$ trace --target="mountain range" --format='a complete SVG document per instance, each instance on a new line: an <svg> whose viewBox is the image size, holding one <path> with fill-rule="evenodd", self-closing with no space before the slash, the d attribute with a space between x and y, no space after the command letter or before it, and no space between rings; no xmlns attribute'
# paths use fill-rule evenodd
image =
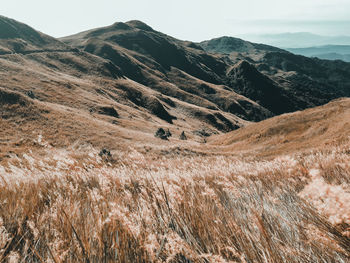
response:
<svg viewBox="0 0 350 263"><path fill-rule="evenodd" d="M184 132L190 140L201 142L204 137L233 130L277 115L322 105L336 98L350 96L350 64L340 61L331 61L295 55L285 50L262 44L257 44L231 37L223 37L199 43L179 40L157 31L140 21L119 22L106 27L94 29L58 39L45 35L26 25L5 17L0 17L0 98L2 134L1 148L3 159L8 148L22 148L31 137L44 136L51 145L64 146L79 140L101 147L105 145L115 148L123 142L133 140L154 144L154 132L160 127L172 130L174 139Z"/></svg>
<svg viewBox="0 0 350 263"><path fill-rule="evenodd" d="M316 57L321 59L336 60L342 60L346 62L350 62L350 45L326 45L324 46L320 46L304 48L288 48L287 50L295 54L297 54L310 57Z"/></svg>
<svg viewBox="0 0 350 263"><path fill-rule="evenodd" d="M342 60L346 62L350 62L350 36L325 36L304 32L300 32L298 33L288 33L274 34L252 35L246 35L247 38L255 42L268 44L274 46L284 49L298 55L301 55L309 57L316 57L320 59L335 60Z"/></svg>

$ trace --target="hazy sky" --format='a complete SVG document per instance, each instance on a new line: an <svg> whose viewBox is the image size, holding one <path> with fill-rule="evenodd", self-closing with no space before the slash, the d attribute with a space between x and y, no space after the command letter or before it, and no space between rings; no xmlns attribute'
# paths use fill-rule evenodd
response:
<svg viewBox="0 0 350 263"><path fill-rule="evenodd" d="M290 32L309 32L326 35L350 35L350 0L174 0L170 1L166 0L93 0L1 0L0 9L0 14L23 22L47 34L57 37L68 35L92 28L109 25L117 21L124 22L135 19L144 21L155 29L179 38L195 41L203 40L224 35L235 36L239 35Z"/></svg>

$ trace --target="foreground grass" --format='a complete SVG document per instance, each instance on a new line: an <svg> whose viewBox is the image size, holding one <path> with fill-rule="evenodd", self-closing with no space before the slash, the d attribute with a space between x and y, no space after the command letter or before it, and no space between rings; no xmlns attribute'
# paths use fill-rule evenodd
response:
<svg viewBox="0 0 350 263"><path fill-rule="evenodd" d="M143 155L135 151L113 153L114 160L109 164L101 160L97 153L90 149L88 155L50 149L45 156L26 155L5 166L0 166L0 262L227 262L350 262L350 250L349 228L350 222L350 151L345 147L297 156L288 156L269 161L257 160L243 160L237 157L205 157L201 156L161 158Z"/></svg>

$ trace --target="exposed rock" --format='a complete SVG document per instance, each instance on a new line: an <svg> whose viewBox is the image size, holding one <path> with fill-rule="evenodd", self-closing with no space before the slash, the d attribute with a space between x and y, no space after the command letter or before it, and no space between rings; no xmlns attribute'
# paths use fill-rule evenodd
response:
<svg viewBox="0 0 350 263"><path fill-rule="evenodd" d="M97 113L104 115L106 115L117 118L119 117L119 114L118 113L113 106L101 106L97 108Z"/></svg>
<svg viewBox="0 0 350 263"><path fill-rule="evenodd" d="M204 128L197 130L193 131L193 134L197 135L201 137L208 137L214 134L217 134L217 132L211 130L206 128Z"/></svg>
<svg viewBox="0 0 350 263"><path fill-rule="evenodd" d="M26 92L26 95L32 99L35 99L36 97L33 91L31 90L30 90Z"/></svg>
<svg viewBox="0 0 350 263"><path fill-rule="evenodd" d="M107 161L111 161L112 159L112 155L109 149L105 148L102 148L100 152L99 151L99 156L103 159L101 160Z"/></svg>
<svg viewBox="0 0 350 263"><path fill-rule="evenodd" d="M166 130L166 131L162 128L158 128L158 130L156 132L154 136L161 139L165 140L169 140L167 139L172 136L172 135L169 129Z"/></svg>
<svg viewBox="0 0 350 263"><path fill-rule="evenodd" d="M11 105L16 104L23 106L29 103L29 101L20 93L12 91L10 91L4 88L0 88L0 105L5 104Z"/></svg>
<svg viewBox="0 0 350 263"><path fill-rule="evenodd" d="M184 131L183 130L179 138L181 140L187 140L187 136L186 136Z"/></svg>
<svg viewBox="0 0 350 263"><path fill-rule="evenodd" d="M165 134L167 137L171 137L172 135L169 129L168 128L165 132Z"/></svg>

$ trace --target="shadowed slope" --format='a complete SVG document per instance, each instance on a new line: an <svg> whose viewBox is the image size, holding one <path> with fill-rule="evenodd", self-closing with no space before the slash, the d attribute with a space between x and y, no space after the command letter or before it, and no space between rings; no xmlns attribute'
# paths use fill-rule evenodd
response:
<svg viewBox="0 0 350 263"><path fill-rule="evenodd" d="M312 107L326 103L335 98L350 95L349 75L350 69L345 65L341 68L337 63L319 62L295 55L284 50L266 45L253 43L230 37L224 37L202 42L198 44L179 40L156 31L139 21L131 21L126 23L116 23L110 26L84 32L60 39L65 43L110 60L121 68L126 76L159 92L202 107L208 107L208 103L198 100L199 97L208 101L215 107L221 110L230 112L247 120L261 120L269 116ZM238 99L236 93L247 97L265 109L254 106L248 101L237 103ZM217 85L219 89L202 89L204 85L208 87L212 85ZM309 67L318 68L319 75ZM227 105L238 105L233 107L229 111ZM176 84L169 89L167 83ZM193 79L199 80L195 86Z"/></svg>
<svg viewBox="0 0 350 263"><path fill-rule="evenodd" d="M275 82L275 86L278 87L277 97L283 95L283 102L279 105L273 105L273 112L287 112L312 107L326 103L333 99L346 96L350 96L350 63L346 63L341 61L332 61L322 60L315 58L308 58L290 53L284 50L265 45L257 44L230 37L223 37L199 43L201 47L208 52L214 52L221 53L226 62L233 66L241 60L245 60L255 67L262 73L267 76ZM262 102L262 97L256 99ZM243 93L242 95L248 96Z"/></svg>
<svg viewBox="0 0 350 263"><path fill-rule="evenodd" d="M272 112L277 115L282 113L296 111L304 103L296 98L293 102L293 94L282 88L275 82L273 80L259 72L253 65L243 60L234 65L227 73L231 85L241 94L255 101ZM303 107L307 106L306 102Z"/></svg>
<svg viewBox="0 0 350 263"><path fill-rule="evenodd" d="M116 23L111 26L84 32L60 39L68 44L110 60L121 68L126 76L165 95L205 108L221 110L238 116L247 120L260 120L273 115L272 113L255 103L239 95L231 88L225 85L224 79L228 65L218 57L208 54L195 44L178 40L154 30L139 21L133 21L125 23Z"/></svg>

